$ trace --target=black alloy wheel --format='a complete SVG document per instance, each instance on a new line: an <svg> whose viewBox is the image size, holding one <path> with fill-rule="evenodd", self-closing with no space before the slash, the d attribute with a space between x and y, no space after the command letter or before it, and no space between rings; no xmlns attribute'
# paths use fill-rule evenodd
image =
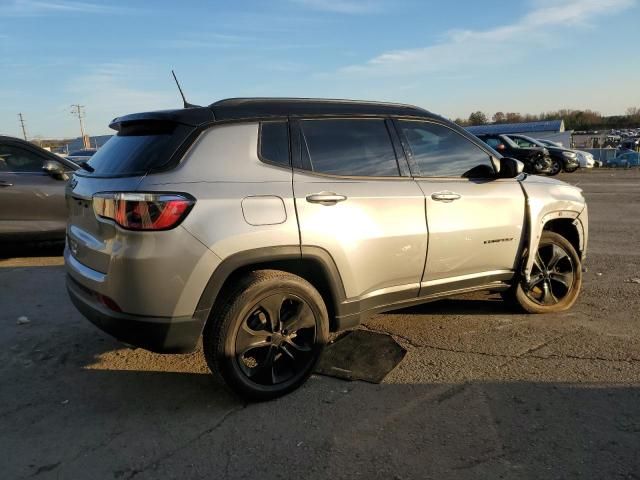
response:
<svg viewBox="0 0 640 480"><path fill-rule="evenodd" d="M512 305L525 312L537 314L561 312L571 308L576 302L580 292L582 283L582 265L580 257L574 246L564 237L556 232L548 231L543 231L538 246L536 250L531 272L528 280L522 274L518 276L512 287L502 293L503 298ZM528 256L526 250L523 255L521 269L526 264Z"/></svg>
<svg viewBox="0 0 640 480"><path fill-rule="evenodd" d="M236 335L235 344L235 356L239 368L248 379L260 385L270 386L288 382L297 375L307 370L310 363L314 361L313 349L316 339L316 321L312 310L305 300L295 295L286 293L274 293L263 298L252 308L242 321Z"/></svg>
<svg viewBox="0 0 640 480"><path fill-rule="evenodd" d="M524 285L524 290L528 298L540 305L551 306L559 303L568 295L572 288L575 281L575 267L569 254L559 245L553 243L540 246L536 254L532 271L528 284Z"/></svg>
<svg viewBox="0 0 640 480"><path fill-rule="evenodd" d="M294 274L282 271L265 269L253 271L233 278L215 303L203 333L203 348L205 357L212 373L221 375L231 389L247 399L263 401L276 398L294 390L302 385L312 373L329 338L329 316L322 296L310 282Z"/></svg>

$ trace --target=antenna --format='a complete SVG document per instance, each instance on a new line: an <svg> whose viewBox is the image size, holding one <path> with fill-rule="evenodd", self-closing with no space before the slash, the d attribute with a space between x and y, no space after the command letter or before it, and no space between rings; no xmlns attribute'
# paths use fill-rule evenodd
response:
<svg viewBox="0 0 640 480"><path fill-rule="evenodd" d="M171 70L172 75L179 90L181 96L183 100L183 104L184 108L198 107L196 106L198 105L191 104L186 100L185 96L178 80L173 70Z"/></svg>

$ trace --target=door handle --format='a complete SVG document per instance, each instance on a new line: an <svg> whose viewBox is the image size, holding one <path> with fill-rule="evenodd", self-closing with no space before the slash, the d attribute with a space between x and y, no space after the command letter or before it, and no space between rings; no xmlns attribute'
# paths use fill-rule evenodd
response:
<svg viewBox="0 0 640 480"><path fill-rule="evenodd" d="M332 192L319 192L321 193L311 194L306 196L306 200L311 203L317 203L328 206L333 205L339 202L345 201L347 198L346 196L337 194Z"/></svg>
<svg viewBox="0 0 640 480"><path fill-rule="evenodd" d="M437 192L432 194L431 197L433 200L448 203L461 198L461 195L457 193L449 191L443 191Z"/></svg>
<svg viewBox="0 0 640 480"><path fill-rule="evenodd" d="M13 186L13 184L9 182L5 181L0 181L0 187L8 187Z"/></svg>

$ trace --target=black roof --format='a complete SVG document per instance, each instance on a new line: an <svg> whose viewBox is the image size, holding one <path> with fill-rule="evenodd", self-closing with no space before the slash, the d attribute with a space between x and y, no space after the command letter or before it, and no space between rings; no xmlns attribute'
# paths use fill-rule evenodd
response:
<svg viewBox="0 0 640 480"><path fill-rule="evenodd" d="M424 109L409 105L379 102L348 100L300 98L232 98L216 102L206 107L193 107L176 110L169 110L132 114L114 119L110 126L117 130L123 123L151 120L176 122L194 126L214 121L235 120L275 117L299 116L346 115L379 115L440 118Z"/></svg>
<svg viewBox="0 0 640 480"><path fill-rule="evenodd" d="M269 117L274 116L328 115L390 115L423 117L432 115L425 110L414 106L394 103L349 100L329 99L297 98L233 98L216 102L210 105L217 120Z"/></svg>

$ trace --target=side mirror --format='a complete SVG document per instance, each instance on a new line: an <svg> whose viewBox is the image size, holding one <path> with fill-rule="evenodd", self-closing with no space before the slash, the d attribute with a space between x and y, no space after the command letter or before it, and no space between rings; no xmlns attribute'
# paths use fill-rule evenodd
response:
<svg viewBox="0 0 640 480"><path fill-rule="evenodd" d="M52 160L48 160L44 162L42 169L48 174L54 178L62 180L66 180L67 176L63 165L58 162Z"/></svg>
<svg viewBox="0 0 640 480"><path fill-rule="evenodd" d="M501 157L500 162L499 176L502 178L514 178L523 173L524 169L524 163L516 159L508 157Z"/></svg>

